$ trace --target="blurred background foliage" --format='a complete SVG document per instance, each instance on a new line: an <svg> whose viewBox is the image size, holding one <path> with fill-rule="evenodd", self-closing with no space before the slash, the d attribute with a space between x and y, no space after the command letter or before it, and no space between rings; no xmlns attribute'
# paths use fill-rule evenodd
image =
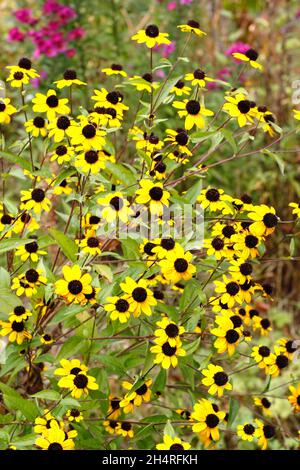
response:
<svg viewBox="0 0 300 470"><path fill-rule="evenodd" d="M40 89L45 89L69 67L76 69L79 77L89 83L90 90L85 88L77 93L78 104L88 108L87 96L93 87L113 87L113 81L100 72L102 68L113 63L121 63L129 75L142 75L149 71L149 59L143 46L136 46L130 39L131 35L149 23L156 23L161 31L168 32L172 41L172 47L167 50L158 50L154 57L154 66L163 65L165 60L174 61L182 49L184 38L176 27L190 19L196 19L207 33L205 40L194 41L186 54L190 61L181 61L175 74L179 77L198 68L204 69L210 76L222 78L235 86L241 84L249 91L251 98L261 105L266 105L274 114L277 122L287 134L292 121L293 98L300 75L299 45L300 6L297 0L271 0L267 1L249 0L229 1L223 0L178 0L174 1L160 0L89 0L59 1L75 10L77 16L64 23L63 34L76 30L75 39L66 44L65 51L60 53L50 47L48 54L37 52L29 32L40 30L50 19L43 12L44 1L23 0L15 1L0 0L2 16L0 24L2 38L9 38L2 42L1 67L1 79L6 78L5 65L16 63L21 56L28 56L34 59L35 65L44 77L39 84ZM291 220L291 213L287 203L300 199L300 174L299 169L300 155L299 136L294 133L281 140L262 133L256 137L253 149L266 146L273 140L279 140L267 153L255 153L242 160L233 160L209 169L204 183L222 187L231 194L240 195L247 193L253 197L255 203L266 203L274 206L282 220ZM272 238L268 247L268 262L262 264L262 278L275 286L276 310L274 317L278 316L278 311L287 316L287 324L291 315L299 316L298 285L300 263L296 260L299 254L299 244L292 236L292 223L281 224L282 231ZM264 68L263 74L248 69L236 81L241 65L234 62L229 52L231 47L239 42L246 43L258 51ZM217 111L222 104L224 89L216 87L207 92L207 106ZM30 8L34 24L21 23L16 17L15 11ZM209 164L230 156L231 148L212 153ZM130 106L130 112L134 115L139 97L127 98L125 89L125 100ZM134 149L129 146L122 160L133 161ZM167 69L157 68L155 79L162 80ZM177 126L174 115L168 115L167 127ZM201 155L208 149L206 142L199 150ZM246 148L251 153L251 142ZM162 131L167 126L162 121Z"/></svg>

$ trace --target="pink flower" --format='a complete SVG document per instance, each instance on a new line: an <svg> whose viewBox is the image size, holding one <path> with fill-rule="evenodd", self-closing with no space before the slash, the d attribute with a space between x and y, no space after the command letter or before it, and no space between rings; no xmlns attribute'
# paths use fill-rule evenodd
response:
<svg viewBox="0 0 300 470"><path fill-rule="evenodd" d="M172 11L176 9L177 8L177 4L176 1L171 1L173 2L169 2L167 5L167 9L168 11Z"/></svg>
<svg viewBox="0 0 300 470"><path fill-rule="evenodd" d="M165 78L165 72L161 69L159 69L155 71L155 76L159 78Z"/></svg>
<svg viewBox="0 0 300 470"><path fill-rule="evenodd" d="M76 55L76 50L75 48L71 48L67 50L66 51L65 53L68 58L70 58L74 57L75 53Z"/></svg>
<svg viewBox="0 0 300 470"><path fill-rule="evenodd" d="M175 51L176 47L176 43L177 42L173 41L171 43L167 45L163 45L155 46L154 49L156 52L160 52L162 57L166 58Z"/></svg>
<svg viewBox="0 0 300 470"><path fill-rule="evenodd" d="M79 27L72 29L68 34L68 38L71 42L72 41L83 38L85 35L85 30L83 28Z"/></svg>
<svg viewBox="0 0 300 470"><path fill-rule="evenodd" d="M32 15L32 10L27 8L23 8L23 9L16 10L14 13L16 19L20 22L25 24L32 25L36 24L38 21L38 19L35 19Z"/></svg>
<svg viewBox="0 0 300 470"><path fill-rule="evenodd" d="M31 83L34 88L39 88L40 84L43 79L47 77L47 73L44 71L40 71L40 76L39 78L31 79Z"/></svg>
<svg viewBox="0 0 300 470"><path fill-rule="evenodd" d="M180 0L180 4L183 5L187 5L191 4L193 0Z"/></svg>
<svg viewBox="0 0 300 470"><path fill-rule="evenodd" d="M8 33L8 41L12 42L15 41L21 42L25 39L26 35L17 27L10 29Z"/></svg>

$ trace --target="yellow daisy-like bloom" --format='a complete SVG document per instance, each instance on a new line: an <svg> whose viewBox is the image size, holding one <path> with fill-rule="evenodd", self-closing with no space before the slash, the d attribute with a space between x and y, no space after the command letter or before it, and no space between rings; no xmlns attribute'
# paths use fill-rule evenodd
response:
<svg viewBox="0 0 300 470"><path fill-rule="evenodd" d="M156 449L161 450L174 450L178 451L183 450L189 450L192 446L188 443L183 441L178 437L174 437L173 439L170 435L164 434L163 439L163 443L160 443L156 445Z"/></svg>
<svg viewBox="0 0 300 470"><path fill-rule="evenodd" d="M75 84L78 85L86 85L86 83L78 79L76 71L72 69L68 69L64 72L63 79L54 82L56 85L58 89L63 89L61 88L69 87Z"/></svg>
<svg viewBox="0 0 300 470"><path fill-rule="evenodd" d="M113 108L107 108L103 106L99 106L98 107L96 103L94 109L89 115L91 121L95 123L99 127L119 128L121 125L123 117L122 113Z"/></svg>
<svg viewBox="0 0 300 470"><path fill-rule="evenodd" d="M101 244L100 239L96 236L94 231L87 231L83 239L79 240L76 240L76 242L83 252L87 253L91 255L96 255L101 254L101 250L100 245Z"/></svg>
<svg viewBox="0 0 300 470"><path fill-rule="evenodd" d="M261 448L262 450L266 450L268 446L268 440L272 438L276 435L275 427L269 424L265 424L261 421L259 419L255 419L255 422L257 426L257 428L255 432L255 436L258 440L258 444Z"/></svg>
<svg viewBox="0 0 300 470"><path fill-rule="evenodd" d="M159 239L155 239L152 244L151 255L157 255L157 258L162 259L164 259L170 252L174 253L180 250L180 245L171 237L166 237ZM151 246L151 241L150 244Z"/></svg>
<svg viewBox="0 0 300 470"><path fill-rule="evenodd" d="M237 260L231 260L230 263L228 270L231 276L235 279L236 279L239 284L242 284L251 280L251 275L253 271L253 267L251 263L241 259Z"/></svg>
<svg viewBox="0 0 300 470"><path fill-rule="evenodd" d="M19 305L15 307L14 310L9 313L9 321L12 322L17 322L26 321L28 317L32 316L32 313L22 305Z"/></svg>
<svg viewBox="0 0 300 470"><path fill-rule="evenodd" d="M289 390L291 393L292 394L288 396L288 400L293 407L295 413L300 412L300 383L299 383L295 386L289 386Z"/></svg>
<svg viewBox="0 0 300 470"><path fill-rule="evenodd" d="M33 429L36 434L43 434L47 433L50 427L52 421L57 423L57 421L48 409L45 409L43 414L41 417L37 417L34 422L34 424L35 424Z"/></svg>
<svg viewBox="0 0 300 470"><path fill-rule="evenodd" d="M34 262L38 262L39 258L39 256L45 255L48 253L46 251L42 250L39 249L38 244L36 241L31 241L33 242L29 242L22 246L17 247L15 252L15 256L20 257L21 261L26 261L29 259Z"/></svg>
<svg viewBox="0 0 300 470"><path fill-rule="evenodd" d="M160 150L163 146L164 145L162 141L160 141L158 137L152 133L148 135L147 133L144 133L141 139L139 136L137 136L133 137L133 140L137 140L136 147L139 150L144 150L147 154L151 154L156 151Z"/></svg>
<svg viewBox="0 0 300 470"><path fill-rule="evenodd" d="M156 305L157 303L152 291L147 287L148 285L147 280L141 279L136 282L131 278L127 276L124 281L119 285L126 295L123 297L129 302L130 306L130 312L132 312L135 317L139 317L143 313L148 316L152 316L152 307Z"/></svg>
<svg viewBox="0 0 300 470"><path fill-rule="evenodd" d="M296 203L292 202L290 204L289 202L289 207L292 207L293 209L292 213L296 215L299 219L300 217L300 203Z"/></svg>
<svg viewBox="0 0 300 470"><path fill-rule="evenodd" d="M5 237L9 237L11 236L13 231L17 233L18 233L18 230L16 230L15 222L15 218L10 214L6 212L1 211L0 214L0 232L6 231L5 232ZM12 226L11 227L11 228L8 227Z"/></svg>
<svg viewBox="0 0 300 470"><path fill-rule="evenodd" d="M189 142L189 137L186 131L182 129L173 130L171 129L167 129L166 132L167 136L164 140L171 143L176 146L181 153L185 153L186 155L191 156L192 152L188 149L187 145Z"/></svg>
<svg viewBox="0 0 300 470"><path fill-rule="evenodd" d="M87 151L92 149L97 150L101 150L105 143L105 138L106 132L102 130L97 129L97 127L86 118L81 119L80 123L73 123L68 130L68 134L71 138L71 144L75 146L80 146L82 150Z"/></svg>
<svg viewBox="0 0 300 470"><path fill-rule="evenodd" d="M245 260L249 258L255 258L259 255L258 249L260 242L259 238L252 234L247 231L243 231L243 232L233 236L232 239L234 243L234 249L236 253L240 257Z"/></svg>
<svg viewBox="0 0 300 470"><path fill-rule="evenodd" d="M32 101L33 103L33 111L40 113L46 113L49 121L54 120L57 114L66 115L70 113L70 109L67 105L68 99L65 98L59 99L56 94L55 90L49 89L46 95L39 93L37 93L35 97Z"/></svg>
<svg viewBox="0 0 300 470"><path fill-rule="evenodd" d="M82 303L85 299L85 294L89 294L92 292L91 279L90 273L82 274L79 265L74 265L71 267L67 265L62 267L62 271L64 278L63 280L59 280L55 282L55 293L60 296L65 298L67 303Z"/></svg>
<svg viewBox="0 0 300 470"><path fill-rule="evenodd" d="M214 280L215 287L215 291L217 294L221 294L221 302L228 305L229 308L233 307L236 301L241 304L240 285L236 281L236 280L232 278L228 278L223 274L223 281Z"/></svg>
<svg viewBox="0 0 300 470"><path fill-rule="evenodd" d="M185 80L190 81L193 86L199 86L203 89L206 85L206 82L215 82L215 79L208 77L204 71L200 69L196 69L193 73L189 73L185 75Z"/></svg>
<svg viewBox="0 0 300 470"><path fill-rule="evenodd" d="M226 412L220 411L215 411L213 404L209 401L205 399L201 399L199 402L194 405L193 410L191 414L191 420L196 421L192 428L193 432L202 433L209 437L209 436L215 441L219 440L220 436L218 427L220 423L225 417Z"/></svg>
<svg viewBox="0 0 300 470"><path fill-rule="evenodd" d="M60 116L58 117L57 117L48 124L49 137L53 139L55 143L59 143L60 142L69 135L69 130L72 123L71 119L67 116Z"/></svg>
<svg viewBox="0 0 300 470"><path fill-rule="evenodd" d="M21 193L22 196L21 199L22 202L20 206L21 210L27 209L28 211L33 210L34 213L39 214L43 211L49 212L51 204L49 199L47 198L44 190L40 188L35 188L31 190L22 190Z"/></svg>
<svg viewBox="0 0 300 470"><path fill-rule="evenodd" d="M296 120L300 120L300 110L293 109L294 117Z"/></svg>
<svg viewBox="0 0 300 470"><path fill-rule="evenodd" d="M163 369L168 369L172 366L173 368L177 367L178 361L178 357L186 356L186 351L182 347L181 341L179 341L172 347L168 341L167 342L150 347L150 352L156 354L154 361L155 364L161 364Z"/></svg>
<svg viewBox="0 0 300 470"><path fill-rule="evenodd" d="M105 168L105 160L103 157L103 152L94 150L88 150L87 152L81 153L76 156L75 163L75 167L82 171L84 173L99 174L100 170Z"/></svg>
<svg viewBox="0 0 300 470"><path fill-rule="evenodd" d="M259 316L255 316L253 319L253 324L252 322L253 330L254 331L259 330L262 337L263 336L268 336L269 334L272 330L272 328L270 320L267 318L262 318Z"/></svg>
<svg viewBox="0 0 300 470"><path fill-rule="evenodd" d="M63 145L59 145L55 150L50 159L52 161L56 161L60 165L67 162L71 162L70 161L74 155L74 148Z"/></svg>
<svg viewBox="0 0 300 470"><path fill-rule="evenodd" d="M244 53L236 52L232 53L232 56L241 61L247 62L251 63L250 64L253 68L262 70L263 66L259 63L257 61L259 54L254 49L250 48Z"/></svg>
<svg viewBox="0 0 300 470"><path fill-rule="evenodd" d="M21 72L31 78L37 78L40 76L34 68L32 68L32 64L31 60L25 57L24 57L19 60L19 61L17 66L9 66L5 67L9 70L10 73Z"/></svg>
<svg viewBox="0 0 300 470"><path fill-rule="evenodd" d="M237 426L237 435L242 438L243 442L244 441L252 442L255 436L256 427L252 425L253 424L247 422L247 423L240 425Z"/></svg>
<svg viewBox="0 0 300 470"><path fill-rule="evenodd" d="M120 402L120 407L123 408L125 413L131 412L128 410L135 406L139 407L144 402L149 402L151 398L151 392L150 387L152 384L152 379L147 380L141 385L133 391L131 391L134 387L134 385L127 381L122 382L122 387L129 391L125 396Z"/></svg>
<svg viewBox="0 0 300 470"><path fill-rule="evenodd" d="M8 340L11 342L17 342L18 345L20 345L27 339L31 339L31 334L26 330L25 323L24 321L10 321L8 322L0 321L0 335L3 336L8 336Z"/></svg>
<svg viewBox="0 0 300 470"><path fill-rule="evenodd" d="M274 232L276 226L277 226L279 218L276 215L274 207L269 207L265 205L261 205L259 206L254 206L254 211L249 213L248 216L250 219L255 221L249 226L249 232L258 237L267 236Z"/></svg>
<svg viewBox="0 0 300 470"><path fill-rule="evenodd" d="M65 431L61 429L56 421L52 420L49 429L42 436L37 438L35 442L35 445L43 450L73 450L75 447L74 441L66 435Z"/></svg>
<svg viewBox="0 0 300 470"><path fill-rule="evenodd" d="M66 416L70 422L74 422L74 421L78 423L82 421L83 420L83 416L79 410L77 409L72 409L67 411Z"/></svg>
<svg viewBox="0 0 300 470"><path fill-rule="evenodd" d="M179 110L178 114L181 118L185 116L185 129L189 130L195 126L201 129L205 127L205 120L203 116L213 116L214 112L206 108L197 101L195 100L188 100L186 99L182 101L174 101L173 104L174 107Z"/></svg>
<svg viewBox="0 0 300 470"><path fill-rule="evenodd" d="M153 24L149 25L143 30L139 30L136 34L131 37L131 39L135 41L139 44L145 43L148 48L152 48L158 45L166 44L167 45L171 43L172 42L168 39L169 35L168 33L160 33L159 29L156 25Z"/></svg>
<svg viewBox="0 0 300 470"><path fill-rule="evenodd" d="M53 193L56 195L60 195L62 194L69 195L72 193L72 189L69 185L68 187L68 183L66 179L65 179L59 183L59 185L53 187Z"/></svg>
<svg viewBox="0 0 300 470"><path fill-rule="evenodd" d="M197 21L193 20L189 20L186 24L179 25L177 26L182 32L191 33L192 33L200 37L206 35L206 33L200 29L200 25Z"/></svg>
<svg viewBox="0 0 300 470"><path fill-rule="evenodd" d="M54 371L54 374L60 376L77 375L77 374L82 372L84 373L88 371L88 368L77 359L68 360L63 358L60 362L61 367L60 367Z"/></svg>
<svg viewBox="0 0 300 470"><path fill-rule="evenodd" d="M261 408L262 411L265 416L270 416L272 415L271 406L271 402L265 397L262 398L258 397L254 397L253 400L256 407Z"/></svg>
<svg viewBox="0 0 300 470"><path fill-rule="evenodd" d="M190 87L186 86L183 80L178 80L175 85L171 88L170 93L174 94L177 96L189 95L191 91L191 89Z"/></svg>
<svg viewBox="0 0 300 470"><path fill-rule="evenodd" d="M292 361L294 358L295 353L299 348L298 342L291 339L281 338L277 341L283 352L288 358L288 359Z"/></svg>
<svg viewBox="0 0 300 470"><path fill-rule="evenodd" d="M133 77L129 78L129 81L131 85L135 87L137 91L145 91L149 93L151 93L154 89L158 88L159 84L158 83L153 81L153 77L151 73L146 73L142 76L134 75Z"/></svg>
<svg viewBox="0 0 300 470"><path fill-rule="evenodd" d="M68 375L61 378L58 383L58 386L62 388L68 388L71 392L71 396L75 398L79 398L83 395L88 395L90 390L98 390L99 387L97 383L95 383L95 378L86 374L85 372L80 372L76 375L72 374Z"/></svg>
<svg viewBox="0 0 300 470"><path fill-rule="evenodd" d="M109 406L107 414L107 418L111 419L109 420L114 420L118 418L121 414L122 411L120 406L121 398L116 397L112 395L110 395L109 398Z"/></svg>
<svg viewBox="0 0 300 470"><path fill-rule="evenodd" d="M8 98L0 98L0 124L9 124L11 121L11 115L12 115L17 112L17 110L14 106L10 104L10 99Z"/></svg>
<svg viewBox="0 0 300 470"><path fill-rule="evenodd" d="M252 108L252 104L242 93L238 93L233 96L225 96L225 100L228 102L223 105L223 110L227 112L231 117L237 118L239 126L242 127L249 123L253 123L253 115L254 113Z"/></svg>
<svg viewBox="0 0 300 470"><path fill-rule="evenodd" d="M166 316L164 316L161 321L160 319L156 324L159 328L154 331L154 334L156 338L155 341L158 344L163 344L167 341L173 348L180 340L180 336L185 332L185 328L182 326L178 326L173 322Z"/></svg>
<svg viewBox="0 0 300 470"><path fill-rule="evenodd" d="M123 95L118 91L114 91L108 92L105 88L101 88L101 90L94 90L95 95L94 95L90 98L95 101L96 101L96 103L95 107L100 107L102 106L106 108L111 108L115 109L121 116L124 111L129 109L128 106L124 105L122 101L123 99Z"/></svg>
<svg viewBox="0 0 300 470"><path fill-rule="evenodd" d="M121 192L116 191L103 197L100 197L97 201L97 203L104 207L101 212L101 217L110 223L118 219L124 223L127 223L130 216L134 214L133 210L130 207L129 201L125 198Z"/></svg>
<svg viewBox="0 0 300 470"><path fill-rule="evenodd" d="M229 378L222 367L217 365L209 364L207 368L202 370L201 373L206 377L202 379L202 384L208 387L208 393L212 395L216 394L220 397L223 396L224 390L232 390L232 386L229 382Z"/></svg>
<svg viewBox="0 0 300 470"><path fill-rule="evenodd" d="M158 180L162 180L166 178L167 174L166 175L167 166L165 162L163 162L163 156L158 154L158 155L153 158L151 163L151 167L149 173L147 170L147 175L151 176L153 178Z"/></svg>
<svg viewBox="0 0 300 470"><path fill-rule="evenodd" d="M27 133L29 133L34 137L36 138L40 136L44 138L47 134L47 126L48 126L44 118L40 116L38 116L33 119L31 119L25 123L25 128Z"/></svg>
<svg viewBox="0 0 300 470"><path fill-rule="evenodd" d="M103 422L103 425L105 429L105 431L111 434L116 434L116 430L118 426L119 423L115 420L108 420Z"/></svg>
<svg viewBox="0 0 300 470"><path fill-rule="evenodd" d="M104 309L108 312L110 312L110 316L111 320L115 321L118 320L121 324L125 323L129 320L130 316L130 305L128 301L125 296L121 297L115 296L111 296L113 297L108 297L106 300L107 303L104 305Z"/></svg>
<svg viewBox="0 0 300 470"><path fill-rule="evenodd" d="M42 269L31 269L33 268L27 270L24 274L22 274L17 277L13 278L12 283L12 287L11 285L12 290L16 290L16 295L21 296L25 294L26 297L30 297L37 292L37 288L41 285L46 285L47 281L46 277L42 275Z"/></svg>
<svg viewBox="0 0 300 470"><path fill-rule="evenodd" d="M279 376L283 369L284 369L289 366L289 361L288 357L284 354L284 352L283 348L276 345L275 344L274 349L275 354L272 354L270 360L270 366L267 371L267 373L273 377L275 377Z"/></svg>
<svg viewBox="0 0 300 470"><path fill-rule="evenodd" d="M252 350L251 355L258 364L259 368L265 369L267 372L270 362L271 362L272 354L270 348L266 346L253 346Z"/></svg>
<svg viewBox="0 0 300 470"><path fill-rule="evenodd" d="M150 180L142 179L139 183L141 188L136 191L137 196L135 201L139 204L149 204L150 208L150 212L155 215L162 215L165 207L169 205L170 193L163 188L163 184L160 182L154 182Z"/></svg>
<svg viewBox="0 0 300 470"><path fill-rule="evenodd" d="M133 438L134 436L134 432L132 428L132 424L128 422L124 421L123 422L119 422L116 428L116 434L119 435L123 437Z"/></svg>
<svg viewBox="0 0 300 470"><path fill-rule="evenodd" d="M27 74L20 70L18 71L11 71L6 81L11 83L9 84L14 88L20 88L23 86L28 84L30 80L30 78Z"/></svg>
<svg viewBox="0 0 300 470"><path fill-rule="evenodd" d="M47 333L44 333L40 338L40 342L45 345L49 345L53 343L54 341L53 337L51 337L53 336Z"/></svg>
<svg viewBox="0 0 300 470"><path fill-rule="evenodd" d="M228 195L224 194L224 190L219 188L220 189L210 188L203 189L197 199L197 201L203 209L208 209L212 212L220 211L224 214L230 214L231 210L228 204L229 199Z"/></svg>
<svg viewBox="0 0 300 470"><path fill-rule="evenodd" d="M196 271L196 267L191 263L192 258L192 254L189 252L185 252L182 247L178 247L176 251L172 251L166 254L166 258L162 260L158 263L161 269L162 275L170 282L175 284L181 281L186 281L190 279Z"/></svg>
<svg viewBox="0 0 300 470"><path fill-rule="evenodd" d="M123 69L122 65L118 64L113 64L109 67L104 68L100 71L103 73L104 73L109 76L115 75L119 75L123 77L127 77L127 74Z"/></svg>
<svg viewBox="0 0 300 470"><path fill-rule="evenodd" d="M238 328L234 328L234 325L230 318L225 316L215 318L219 328L213 328L210 330L211 334L217 336L217 340L214 342L214 346L219 354L223 354L224 352L228 351L229 356L233 355L237 346L242 338L241 330Z"/></svg>
<svg viewBox="0 0 300 470"><path fill-rule="evenodd" d="M205 239L204 241L204 245L203 245L207 250L207 255L209 256L213 256L218 260L219 260L224 257L226 258L230 258L234 255L233 251L228 249L228 247L223 239L219 237L215 237L212 239Z"/></svg>

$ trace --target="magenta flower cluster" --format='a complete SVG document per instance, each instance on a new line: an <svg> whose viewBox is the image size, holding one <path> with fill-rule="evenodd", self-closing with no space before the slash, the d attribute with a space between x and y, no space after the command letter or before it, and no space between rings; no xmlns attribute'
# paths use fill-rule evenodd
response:
<svg viewBox="0 0 300 470"><path fill-rule="evenodd" d="M60 3L56 0L45 0L41 12L35 16L32 9L24 8L17 10L14 14L17 21L22 24L22 28L17 26L12 28L9 32L8 37L9 41L16 41L21 42L26 39L30 39L35 47L34 52L34 57L37 58L42 55L49 57L54 57L61 54L71 57L76 54L76 42L84 36L85 32L83 28L79 27L67 27L77 16L76 11L71 7Z"/></svg>

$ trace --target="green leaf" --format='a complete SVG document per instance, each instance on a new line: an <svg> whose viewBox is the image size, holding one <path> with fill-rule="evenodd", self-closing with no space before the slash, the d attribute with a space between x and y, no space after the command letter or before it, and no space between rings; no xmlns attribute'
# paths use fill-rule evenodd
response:
<svg viewBox="0 0 300 470"><path fill-rule="evenodd" d="M221 135L222 133L226 141L230 144L233 149L234 153L238 152L237 151L237 146L235 140L233 136L233 132L232 131L228 129L222 128L221 130L220 128Z"/></svg>
<svg viewBox="0 0 300 470"><path fill-rule="evenodd" d="M10 163L17 164L23 168L24 169L30 171L32 170L30 161L24 158L13 153L9 152L0 151L0 157L5 159L9 161Z"/></svg>
<svg viewBox="0 0 300 470"><path fill-rule="evenodd" d="M42 390L30 396L33 397L51 401L56 401L60 400L61 396L60 393L54 390Z"/></svg>
<svg viewBox="0 0 300 470"><path fill-rule="evenodd" d="M18 305L20 305L20 300L17 296L13 294L10 288L4 288L0 287L0 312L3 313L9 313Z"/></svg>
<svg viewBox="0 0 300 470"><path fill-rule="evenodd" d="M57 242L65 256L74 263L77 259L76 255L78 250L76 243L67 236L61 232L55 229L50 229L49 232L53 239Z"/></svg>
<svg viewBox="0 0 300 470"><path fill-rule="evenodd" d="M115 178L120 181L127 186L134 185L138 182L137 181L136 176L125 166L126 165L113 163L108 161L107 163L106 161L106 169L110 171Z"/></svg>
<svg viewBox="0 0 300 470"><path fill-rule="evenodd" d="M174 429L169 420L168 419L166 426L164 428L164 435L167 435L171 437L172 438L176 437L175 436L175 432Z"/></svg>
<svg viewBox="0 0 300 470"><path fill-rule="evenodd" d="M39 410L37 406L34 402L24 398L17 392L12 388L5 384L0 382L0 389L3 394L3 398L6 405L10 410L17 410L21 412L28 420L33 421L40 414Z"/></svg>
<svg viewBox="0 0 300 470"><path fill-rule="evenodd" d="M233 398L231 398L230 401L229 409L228 422L227 424L229 428L233 423L234 421L237 416L239 409L240 405L239 401Z"/></svg>
<svg viewBox="0 0 300 470"><path fill-rule="evenodd" d="M162 82L161 86L155 90L153 101L155 110L163 103L168 96L170 92L170 91L173 87L178 81L180 77L176 77L172 79L167 81L167 84L166 82Z"/></svg>
<svg viewBox="0 0 300 470"><path fill-rule="evenodd" d="M164 390L166 385L167 379L167 374L165 369L161 369L156 378L154 383L152 387L152 391L154 395L157 391L158 392L162 393Z"/></svg>
<svg viewBox="0 0 300 470"><path fill-rule="evenodd" d="M85 345L85 343L81 337L76 336L72 336L67 340L64 343L57 356L57 360L66 359L72 356L76 355L81 348Z"/></svg>

